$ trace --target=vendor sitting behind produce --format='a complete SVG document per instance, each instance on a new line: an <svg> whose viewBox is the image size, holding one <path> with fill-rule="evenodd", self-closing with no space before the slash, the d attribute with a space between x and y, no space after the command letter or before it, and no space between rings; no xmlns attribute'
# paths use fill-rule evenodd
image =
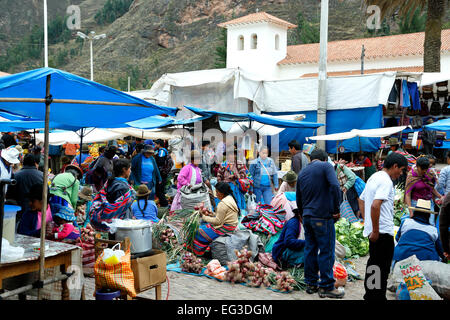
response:
<svg viewBox="0 0 450 320"><path fill-rule="evenodd" d="M75 227L73 223L76 221L76 216L75 218L74 210L68 207L60 207L58 212L54 214L53 220L55 224L56 224L52 230L52 238L56 240L76 240L80 237L80 233L79 229Z"/></svg>
<svg viewBox="0 0 450 320"><path fill-rule="evenodd" d="M272 256L274 261L282 268L286 268L296 266L302 264L304 261L304 254L305 240L298 239L302 228L301 219L298 209L294 209L294 217L288 220L281 231L278 241L273 245L272 252Z"/></svg>
<svg viewBox="0 0 450 320"><path fill-rule="evenodd" d="M445 260L441 243L439 239L437 228L430 224L429 220L431 211L431 201L427 200L418 200L416 207L409 207L410 210L413 210L413 216L404 220L401 224L396 236L396 240L398 243L394 250L393 261L396 262L403 260L415 254L419 260L429 260L440 261L440 259Z"/></svg>
<svg viewBox="0 0 450 320"><path fill-rule="evenodd" d="M42 200L43 184L35 184L31 187L27 197L29 200L29 209L23 214L18 226L18 233L24 235L35 237L40 237L42 216L41 211L44 206ZM49 205L47 203L46 218L46 223L52 222L52 213Z"/></svg>
<svg viewBox="0 0 450 320"><path fill-rule="evenodd" d="M212 216L212 213L204 214L202 212L202 220L206 223L202 223L197 232L193 244L193 251L196 255L201 256L206 252L211 242L220 236L227 234L233 233L236 229L238 225L239 210L231 188L227 182L219 182L216 186L216 193L217 197L220 201L217 207L216 214Z"/></svg>

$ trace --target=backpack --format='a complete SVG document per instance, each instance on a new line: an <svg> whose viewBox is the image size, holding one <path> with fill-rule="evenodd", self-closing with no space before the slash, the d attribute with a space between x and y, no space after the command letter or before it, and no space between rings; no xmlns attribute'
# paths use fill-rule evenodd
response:
<svg viewBox="0 0 450 320"><path fill-rule="evenodd" d="M431 104L430 113L430 114L436 116L441 114L442 112L442 110L440 102L436 101L435 101Z"/></svg>
<svg viewBox="0 0 450 320"><path fill-rule="evenodd" d="M429 111L428 102L426 101L421 101L421 109L419 114L421 115L419 116L428 116L430 112Z"/></svg>

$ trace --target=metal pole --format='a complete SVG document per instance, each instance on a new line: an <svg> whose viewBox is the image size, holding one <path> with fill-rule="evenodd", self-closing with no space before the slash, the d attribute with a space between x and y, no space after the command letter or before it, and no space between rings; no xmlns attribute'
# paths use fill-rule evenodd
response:
<svg viewBox="0 0 450 320"><path fill-rule="evenodd" d="M47 0L44 0L44 67L48 67L48 36L47 17Z"/></svg>
<svg viewBox="0 0 450 320"><path fill-rule="evenodd" d="M130 77L128 77L128 94L130 91Z"/></svg>
<svg viewBox="0 0 450 320"><path fill-rule="evenodd" d="M326 113L327 107L326 103L327 93L327 54L328 32L328 0L321 0L321 7L320 30L320 56L319 60L318 89L318 98L317 121L320 123L324 124L324 126L318 128L318 135L326 135ZM318 147L325 150L325 141L319 140L318 143Z"/></svg>
<svg viewBox="0 0 450 320"><path fill-rule="evenodd" d="M82 153L83 139L84 132L84 128L81 128L80 143L80 148L79 163L79 167L81 168Z"/></svg>
<svg viewBox="0 0 450 320"><path fill-rule="evenodd" d="M41 210L41 218L40 252L39 279L41 282L44 281L45 269L45 246L46 224L46 219L48 191L48 170L49 162L48 164L49 133L50 105L52 101L52 97L50 91L51 75L47 75L46 82L46 98L45 109L46 107L45 116L44 149L44 164L43 185L42 200L43 206ZM38 288L38 300L42 300L42 291Z"/></svg>
<svg viewBox="0 0 450 320"><path fill-rule="evenodd" d="M94 80L93 73L93 43L92 45L93 40L92 38L88 39L90 40L90 59L91 75L91 79L89 80L93 81Z"/></svg>
<svg viewBox="0 0 450 320"><path fill-rule="evenodd" d="M362 46L361 61L361 74L364 74L364 65L365 49L363 44Z"/></svg>

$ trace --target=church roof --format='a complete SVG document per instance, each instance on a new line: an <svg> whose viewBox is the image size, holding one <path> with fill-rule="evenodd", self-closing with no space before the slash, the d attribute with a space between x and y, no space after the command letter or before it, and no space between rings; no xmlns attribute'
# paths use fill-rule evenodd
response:
<svg viewBox="0 0 450 320"><path fill-rule="evenodd" d="M265 12L258 12L234 19L230 21L218 24L219 27L223 27L225 28L232 25L242 25L263 22L267 22L279 25L287 28L288 29L296 28L297 26L286 21L278 18L269 14Z"/></svg>
<svg viewBox="0 0 450 320"><path fill-rule="evenodd" d="M362 45L364 45L365 51L365 59L373 59L388 58L404 56L422 56L424 52L424 45L425 32L369 38L328 42L327 62L329 62L361 60L361 55ZM277 63L280 65L318 63L319 59L320 43L311 44L293 45L287 47L287 53L286 58ZM442 30L442 39L441 52L445 52L450 51L450 29Z"/></svg>

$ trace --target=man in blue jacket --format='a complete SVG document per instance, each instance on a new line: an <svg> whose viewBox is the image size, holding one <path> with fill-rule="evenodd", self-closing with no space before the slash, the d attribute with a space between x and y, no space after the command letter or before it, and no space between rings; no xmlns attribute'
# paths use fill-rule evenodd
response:
<svg viewBox="0 0 450 320"><path fill-rule="evenodd" d="M316 149L311 154L311 162L300 173L297 180L297 205L303 220L303 224L305 232L305 261L304 263L305 281L307 285L306 293L311 294L318 292L320 297L341 298L344 296L344 292L339 291L334 287L335 281L333 275L333 267L335 259L335 229L334 224L340 216L340 186L332 165L327 162L328 156L324 150ZM320 273L320 283L319 280L319 271Z"/></svg>
<svg viewBox="0 0 450 320"><path fill-rule="evenodd" d="M130 181L135 185L139 185L143 184L147 185L148 189L152 191L148 199L154 200L155 197L156 185L161 183L162 179L156 162L154 158L154 151L153 147L149 145L145 145L141 153L136 156L132 159Z"/></svg>

